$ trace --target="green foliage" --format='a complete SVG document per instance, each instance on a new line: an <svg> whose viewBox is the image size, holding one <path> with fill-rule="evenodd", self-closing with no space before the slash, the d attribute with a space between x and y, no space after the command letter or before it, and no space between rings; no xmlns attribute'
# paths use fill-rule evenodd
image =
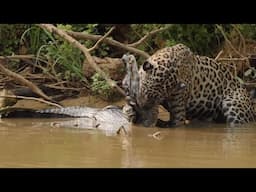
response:
<svg viewBox="0 0 256 192"><path fill-rule="evenodd" d="M171 46L172 45L179 43L183 43L185 44L198 54L204 55L213 56L218 49L222 44L224 38L223 37L214 24L175 24L165 33L167 41L167 45ZM229 26L224 26L227 31L229 30Z"/></svg>
<svg viewBox="0 0 256 192"><path fill-rule="evenodd" d="M51 34L47 32L36 26L33 25L26 30L25 30L20 39L20 44L23 45L25 44L27 48L29 53L34 54L36 54L38 50L39 50L42 45L47 44L48 41L54 39Z"/></svg>
<svg viewBox="0 0 256 192"><path fill-rule="evenodd" d="M31 25L19 24L0 24L0 54L3 55L8 55L17 54L19 50L20 42L20 38L21 34Z"/></svg>
<svg viewBox="0 0 256 192"><path fill-rule="evenodd" d="M101 96L102 97L107 100L109 100L113 99L114 92L110 85L106 82L106 80L102 78L100 74L96 73L91 77L92 82L91 84L91 88L94 94L97 95Z"/></svg>
<svg viewBox="0 0 256 192"><path fill-rule="evenodd" d="M5 55L20 54L20 50L25 47L25 54L34 54L46 60L48 65L38 62L37 65L43 65L47 73L50 73L60 79L71 81L77 81L84 80L82 65L83 67L84 56L81 51L75 48L60 37L38 27L32 24L0 24L0 54ZM201 55L215 56L221 47L224 40L223 36L214 24L132 24L128 26L119 25L119 29L112 32L108 38L121 39L123 43L134 43L150 32L161 27L169 26L169 29L150 37L137 48L146 52L152 54L159 49L179 43L183 43L192 49L192 51ZM57 24L58 29L71 30L84 33L96 35L104 35L114 24ZM92 78L92 82L91 86L94 93L102 96L107 99L112 97L114 92L112 88L107 84L105 80L96 73ZM100 57L121 57L126 51L116 47L101 43L98 48L94 50L91 54ZM256 39L256 24L236 24L236 27L239 29L246 39ZM227 36L230 39L234 38L231 33L234 28L229 24L221 25ZM88 48L92 47L96 41L86 40L79 41ZM16 69L20 67L17 61L9 63L11 68ZM142 63L145 59L138 56L138 63Z"/></svg>
<svg viewBox="0 0 256 192"><path fill-rule="evenodd" d="M168 25L164 24L133 24L131 25L133 32L131 35L130 42L136 42L151 31L158 29L162 27L166 27ZM165 45L166 47L165 41L167 41L163 39L163 33L158 33L153 37L149 38L142 44L138 47L140 49L144 51L150 53L148 54L153 54L156 50L164 47Z"/></svg>
<svg viewBox="0 0 256 192"><path fill-rule="evenodd" d="M45 48L45 55L51 60L53 60L54 66L54 67L56 71L62 79L67 80L71 80L75 81L76 80L80 80L84 78L83 76L82 69L83 56L79 50L68 43L66 42L59 42L55 43L49 43Z"/></svg>
<svg viewBox="0 0 256 192"><path fill-rule="evenodd" d="M218 50L221 46L224 39L222 35L219 31L214 24L133 24L131 25L133 33L131 32L129 40L131 42L135 42L151 31L155 30L160 28L169 26L170 28L149 38L142 44L138 48L149 53L149 54L153 54L157 50L167 46L171 46L179 43L183 43L190 47L193 51L199 54L211 56L215 55ZM230 29L230 25L222 25L225 31L225 32L229 33Z"/></svg>
<svg viewBox="0 0 256 192"><path fill-rule="evenodd" d="M256 37L256 24L238 24L235 26L237 26L246 39L254 39L255 41Z"/></svg>
<svg viewBox="0 0 256 192"><path fill-rule="evenodd" d="M29 51L41 57L46 59L50 64L46 70L56 76L60 79L72 81L83 80L84 78L82 70L82 64L84 57L80 50L79 50L68 43L61 38L57 36L56 37L47 31L40 28L36 26L32 26L32 27L26 30L22 36L21 40L29 43L30 47ZM72 25L57 25L58 28L69 30L72 29ZM47 71L42 71L45 72Z"/></svg>

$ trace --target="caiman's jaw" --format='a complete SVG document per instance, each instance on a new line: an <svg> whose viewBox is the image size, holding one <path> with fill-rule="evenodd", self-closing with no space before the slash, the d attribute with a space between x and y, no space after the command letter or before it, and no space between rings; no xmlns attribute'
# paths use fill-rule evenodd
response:
<svg viewBox="0 0 256 192"><path fill-rule="evenodd" d="M122 83L125 90L127 94L126 100L127 104L124 106L123 111L126 115L127 116L129 121L134 123L137 124L141 124L146 127L154 126L156 124L158 112L155 102L147 98L144 98L140 93L140 75L138 69L136 60L134 56L132 55L124 55L121 60L125 63L127 73Z"/></svg>

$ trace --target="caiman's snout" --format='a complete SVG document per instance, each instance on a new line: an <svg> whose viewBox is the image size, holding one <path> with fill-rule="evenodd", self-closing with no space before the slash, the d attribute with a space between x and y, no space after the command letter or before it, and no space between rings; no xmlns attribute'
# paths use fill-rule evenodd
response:
<svg viewBox="0 0 256 192"><path fill-rule="evenodd" d="M122 61L125 65L128 64L130 59L131 59L131 55L127 54L124 54L121 59Z"/></svg>

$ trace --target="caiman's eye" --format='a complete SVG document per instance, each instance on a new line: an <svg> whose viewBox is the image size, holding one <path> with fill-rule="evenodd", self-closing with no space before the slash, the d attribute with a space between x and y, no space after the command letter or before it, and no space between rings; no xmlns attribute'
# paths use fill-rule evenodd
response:
<svg viewBox="0 0 256 192"><path fill-rule="evenodd" d="M153 65L147 61L143 63L143 67L144 71L148 71L152 69L153 69Z"/></svg>

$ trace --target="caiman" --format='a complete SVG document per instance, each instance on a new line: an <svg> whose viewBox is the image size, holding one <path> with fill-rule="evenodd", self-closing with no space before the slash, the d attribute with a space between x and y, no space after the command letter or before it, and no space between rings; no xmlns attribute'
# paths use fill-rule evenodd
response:
<svg viewBox="0 0 256 192"><path fill-rule="evenodd" d="M57 125L61 127L80 128L94 129L107 130L113 132L118 132L122 128L125 132L129 132L132 123L141 124L144 126L151 126L156 123L151 121L158 115L158 110L154 108L149 110L143 109L138 106L137 102L137 98L139 87L139 79L137 63L135 58L133 55L125 54L122 58L123 62L126 66L127 73L125 77L122 82L122 85L125 91L126 95L126 100L127 102L122 108L117 106L107 106L103 108L95 108L83 106L79 106L58 108L42 109L40 110L36 109L32 109L11 107L7 107L0 110L0 116L3 120L3 118L65 118L65 121L58 121Z"/></svg>

